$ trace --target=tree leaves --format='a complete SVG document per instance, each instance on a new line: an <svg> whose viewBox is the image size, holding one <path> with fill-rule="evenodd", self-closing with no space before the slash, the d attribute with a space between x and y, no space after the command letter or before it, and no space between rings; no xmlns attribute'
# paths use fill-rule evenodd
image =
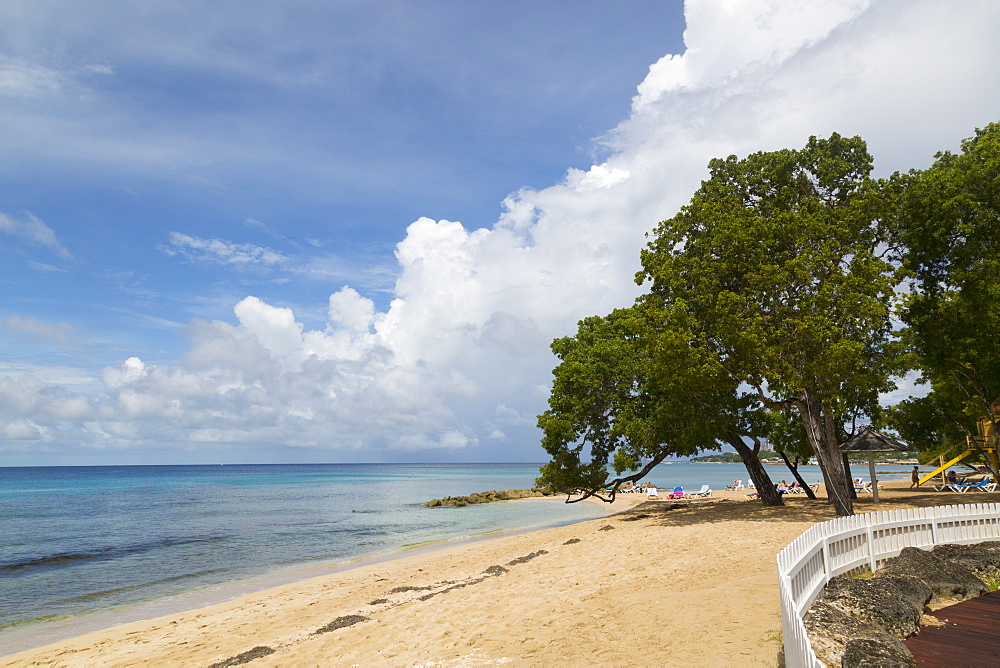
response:
<svg viewBox="0 0 1000 668"><path fill-rule="evenodd" d="M917 366L933 389L926 402L911 402L901 407L895 419L900 428L913 433L919 446L934 447L941 439L955 441L954 428L975 435L975 421L997 418L997 410L989 408L1000 396L1000 343L995 333L1000 331L1000 124L993 123L963 142L961 154L939 153L930 169L894 175L884 183L884 191L892 198L894 215L888 220L896 258L912 281L911 291L900 312L907 327L902 336ZM943 424L934 429L927 421L935 419Z"/></svg>

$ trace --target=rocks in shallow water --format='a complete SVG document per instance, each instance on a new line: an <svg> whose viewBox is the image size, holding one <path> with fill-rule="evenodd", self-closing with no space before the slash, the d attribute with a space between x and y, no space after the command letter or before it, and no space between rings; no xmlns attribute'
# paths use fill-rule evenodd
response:
<svg viewBox="0 0 1000 668"><path fill-rule="evenodd" d="M907 547L896 557L886 560L880 568L877 575L909 575L917 577L927 584L938 601L946 603L970 599L989 593L989 588L968 569L952 561L947 561L927 551L917 548Z"/></svg>
<svg viewBox="0 0 1000 668"><path fill-rule="evenodd" d="M872 666L876 665L917 666L912 656L900 640L878 626L860 621L838 609L823 597L815 601L803 620L804 625L818 659L828 666ZM871 663L872 657L879 657L881 661L892 660L884 663Z"/></svg>
<svg viewBox="0 0 1000 668"><path fill-rule="evenodd" d="M874 625L899 638L905 638L918 633L923 608L932 596L930 588L918 578L909 576L887 576L885 577L860 579L843 577L834 578L826 586L822 596L825 602L861 622Z"/></svg>
<svg viewBox="0 0 1000 668"><path fill-rule="evenodd" d="M470 505L527 498L551 496L556 494L546 488L535 488L527 490L519 489L495 490L474 493L467 496L446 497L439 499L433 499L423 504L428 507L464 507Z"/></svg>

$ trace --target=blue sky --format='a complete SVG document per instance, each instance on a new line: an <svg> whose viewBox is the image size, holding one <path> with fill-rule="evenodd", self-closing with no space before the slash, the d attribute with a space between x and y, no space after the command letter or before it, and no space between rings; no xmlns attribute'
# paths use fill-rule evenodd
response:
<svg viewBox="0 0 1000 668"><path fill-rule="evenodd" d="M1000 52L992 33L1000 12L995 2L967 2L960 13L932 1L720 2L255 2L93 3L9 0L0 6L0 459L0 465L316 461L540 461L535 415L543 410L553 360L547 343L574 330L577 319L630 303L643 234L687 201L712 157L799 146L812 134L859 134L868 140L880 173L920 166L998 116L1000 95L991 67Z"/></svg>
<svg viewBox="0 0 1000 668"><path fill-rule="evenodd" d="M567 166L589 167L600 148L593 140L625 117L634 86L664 50L679 49L683 20L679 3L637 2L618 8L598 2L568 4L439 2L95 3L14 1L0 9L4 64L2 212L23 223L33 215L56 233L61 248L46 251L9 237L3 240L10 312L74 324L108 364L135 353L168 362L184 348L174 331L192 317L231 318L232 305L250 293L295 309L309 323L323 318L308 311L347 282L384 308L396 271L392 249L419 216L454 219L476 228L494 224L502 198L522 186L558 182ZM225 242L235 254L227 257L180 242L171 234ZM27 354L36 362L44 349Z"/></svg>

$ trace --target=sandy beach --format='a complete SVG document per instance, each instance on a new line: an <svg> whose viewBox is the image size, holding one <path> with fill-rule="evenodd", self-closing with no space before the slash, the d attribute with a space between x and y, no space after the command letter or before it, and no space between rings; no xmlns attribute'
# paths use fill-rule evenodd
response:
<svg viewBox="0 0 1000 668"><path fill-rule="evenodd" d="M786 508L766 508L736 492L716 492L712 498L675 501L624 494L616 499L617 514L591 521L417 554L262 591L223 604L101 631L0 659L0 666L205 666L250 663L254 666L626 666L776 666L780 637L775 555L811 524L834 517L824 500L811 501L803 495L786 496ZM857 501L857 513L929 505L991 501L993 495L911 492L906 482L889 483L876 509L869 495Z"/></svg>

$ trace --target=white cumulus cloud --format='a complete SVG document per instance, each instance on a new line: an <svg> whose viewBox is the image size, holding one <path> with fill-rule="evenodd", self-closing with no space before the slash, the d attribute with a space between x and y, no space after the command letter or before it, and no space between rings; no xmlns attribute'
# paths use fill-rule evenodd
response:
<svg viewBox="0 0 1000 668"><path fill-rule="evenodd" d="M990 1L962 3L962 11L932 0L715 2L688 0L685 53L665 55L638 86L630 117L606 137L610 156L588 170L568 170L563 182L544 189L523 189L509 196L494 226L472 230L456 220L415 220L397 246L398 273L389 303L382 311L350 285L335 290L325 306L326 322L311 328L292 310L250 295L235 305L232 322L195 321L187 328L191 346L179 364L156 366L132 358L103 372L104 390L79 401L46 402L54 387L25 375L0 379L0 423L16 437L54 440L68 435L96 446L134 446L147 443L250 444L336 450L370 460L380 452L405 453L417 451L510 453L510 457L542 459L533 417L543 410L553 359L547 348L552 338L573 334L578 319L629 304L640 289L633 281L645 233L686 203L714 157L803 145L810 135L857 134L868 140L880 173L927 166L937 150L957 148L959 140L1000 115L1000 89L992 70L1000 52L993 30L1000 18L1000 5ZM274 265L284 259L270 249L173 233L165 251L198 261Z"/></svg>

